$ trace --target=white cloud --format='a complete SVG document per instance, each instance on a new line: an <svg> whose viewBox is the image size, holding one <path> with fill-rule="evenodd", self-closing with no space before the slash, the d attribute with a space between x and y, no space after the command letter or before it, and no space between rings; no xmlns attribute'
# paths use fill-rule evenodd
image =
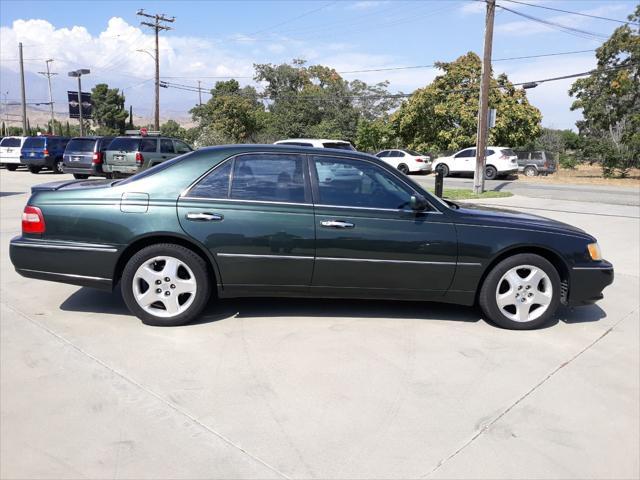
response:
<svg viewBox="0 0 640 480"><path fill-rule="evenodd" d="M353 4L349 6L349 9L358 10L362 10L374 8L383 5L391 3L389 0L371 0L369 1L358 1Z"/></svg>
<svg viewBox="0 0 640 480"><path fill-rule="evenodd" d="M476 14L485 12L486 6L485 2L476 0L470 0L458 9L464 14Z"/></svg>

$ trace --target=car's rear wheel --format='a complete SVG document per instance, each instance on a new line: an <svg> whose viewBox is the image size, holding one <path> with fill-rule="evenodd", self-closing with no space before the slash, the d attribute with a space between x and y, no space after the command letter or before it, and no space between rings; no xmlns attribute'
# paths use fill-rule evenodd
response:
<svg viewBox="0 0 640 480"><path fill-rule="evenodd" d="M398 165L397 169L402 173L406 175L408 175L410 172L409 168L406 164L402 163Z"/></svg>
<svg viewBox="0 0 640 480"><path fill-rule="evenodd" d="M547 260L539 255L531 254L517 254L502 261L495 266L487 276L481 288L479 299L479 303L484 313L490 321L503 328L519 330L534 329L544 325L554 314L560 302L561 290L560 277L555 267Z"/></svg>
<svg viewBox="0 0 640 480"><path fill-rule="evenodd" d="M10 164L8 164L5 166L8 171L13 171L17 170L18 165Z"/></svg>
<svg viewBox="0 0 640 480"><path fill-rule="evenodd" d="M447 165L443 163L441 163L436 166L436 172L440 172L443 177L447 177L449 174L449 169Z"/></svg>
<svg viewBox="0 0 640 480"><path fill-rule="evenodd" d="M33 174L37 174L40 172L41 168L42 167L36 166L28 166L29 171Z"/></svg>
<svg viewBox="0 0 640 480"><path fill-rule="evenodd" d="M121 287L124 300L131 312L148 325L161 326L172 326L183 325L192 321L201 313L209 298L211 289L205 261L199 255L184 247L173 244L159 244L144 248L132 256L127 263L122 274Z"/></svg>
<svg viewBox="0 0 640 480"><path fill-rule="evenodd" d="M538 175L538 171L535 167L531 166L529 166L525 168L524 171L525 176L529 177L533 177Z"/></svg>
<svg viewBox="0 0 640 480"><path fill-rule="evenodd" d="M88 179L89 177L89 175L85 174L73 174L73 177L76 179Z"/></svg>
<svg viewBox="0 0 640 480"><path fill-rule="evenodd" d="M62 174L64 171L64 164L63 159L58 159L54 161L53 166L53 172L57 174Z"/></svg>
<svg viewBox="0 0 640 480"><path fill-rule="evenodd" d="M498 174L498 173L497 169L493 166L489 165L485 167L485 179L492 180L496 178Z"/></svg>

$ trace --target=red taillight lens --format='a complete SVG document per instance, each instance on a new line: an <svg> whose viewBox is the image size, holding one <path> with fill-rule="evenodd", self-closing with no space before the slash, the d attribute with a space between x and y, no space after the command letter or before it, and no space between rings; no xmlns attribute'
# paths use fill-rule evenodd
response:
<svg viewBox="0 0 640 480"><path fill-rule="evenodd" d="M416 158L415 161L418 162L423 163L424 161L424 159L420 158Z"/></svg>
<svg viewBox="0 0 640 480"><path fill-rule="evenodd" d="M37 234L41 234L45 232L45 223L43 215L41 211L38 207L26 206L23 212L22 219L22 233Z"/></svg>
<svg viewBox="0 0 640 480"><path fill-rule="evenodd" d="M139 152L137 152L136 155L135 159L137 166L142 166L144 159L143 155Z"/></svg>
<svg viewBox="0 0 640 480"><path fill-rule="evenodd" d="M43 155L46 156L50 155L49 154L49 153L48 149L44 149L43 151Z"/></svg>
<svg viewBox="0 0 640 480"><path fill-rule="evenodd" d="M93 155L92 164L96 165L104 163L103 162L103 156L102 152L94 152Z"/></svg>

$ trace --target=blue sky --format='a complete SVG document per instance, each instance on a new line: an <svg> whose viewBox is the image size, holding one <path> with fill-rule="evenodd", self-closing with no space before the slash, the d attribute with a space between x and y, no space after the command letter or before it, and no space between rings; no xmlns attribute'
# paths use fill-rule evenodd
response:
<svg viewBox="0 0 640 480"><path fill-rule="evenodd" d="M123 89L135 112L148 115L152 109L153 61L147 54L136 50L153 48L153 36L139 24L138 7L175 16L174 30L161 34L161 75L181 84L211 86L219 76L239 76L242 83L252 83L252 63L279 63L299 58L333 67L340 71L430 64L435 61L450 61L470 50L481 52L484 23L483 4L472 0L412 1L166 1L162 2L126 1L23 1L3 0L0 5L0 90L10 101L19 99L17 67L17 41L23 42L29 101L47 101L46 80L36 72L44 70L46 58L54 58L53 69L61 74L53 78L56 111L65 111L65 90L75 88L66 71L80 67L92 69L83 84L86 90L99 81ZM604 40L596 36L564 33L498 8L493 58L500 58L593 49ZM495 61L495 72L506 72L512 81L529 81L590 70L595 64L592 52L572 55L523 60ZM546 127L571 128L580 114L568 111L571 100L566 93L571 81L548 83L528 92L531 101L542 110ZM625 20L638 2L622 0L524 0L530 3ZM430 82L438 72L435 68L344 74L347 79L359 78L368 82L391 81L391 90L409 92ZM617 27L616 23L559 13L499 0L504 7L607 37ZM196 100L198 94L174 89L162 89L162 116L183 119Z"/></svg>

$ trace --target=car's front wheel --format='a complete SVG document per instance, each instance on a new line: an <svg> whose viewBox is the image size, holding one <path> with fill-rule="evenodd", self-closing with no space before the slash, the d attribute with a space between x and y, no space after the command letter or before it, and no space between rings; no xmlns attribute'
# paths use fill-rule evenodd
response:
<svg viewBox="0 0 640 480"><path fill-rule="evenodd" d="M132 256L127 263L122 274L121 287L124 300L131 312L141 319L145 324L157 326L175 326L189 323L199 315L207 304L211 288L205 260L191 250L175 244L159 244L144 248Z"/></svg>
<svg viewBox="0 0 640 480"><path fill-rule="evenodd" d="M490 321L504 328L519 330L533 329L543 326L554 314L560 302L561 290L560 277L555 267L546 259L538 255L532 254L517 254L498 263L488 274L480 290L479 303L484 313Z"/></svg>
<svg viewBox="0 0 640 480"><path fill-rule="evenodd" d="M447 177L449 174L449 169L447 165L443 163L441 163L437 165L435 169L436 172L440 172L443 177Z"/></svg>

